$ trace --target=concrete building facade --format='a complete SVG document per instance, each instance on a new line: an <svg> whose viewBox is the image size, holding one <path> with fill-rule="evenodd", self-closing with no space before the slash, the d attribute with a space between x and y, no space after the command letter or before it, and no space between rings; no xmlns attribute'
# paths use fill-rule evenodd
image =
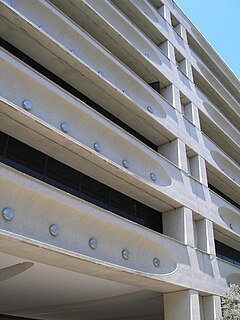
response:
<svg viewBox="0 0 240 320"><path fill-rule="evenodd" d="M240 82L199 32L172 0L0 0L1 71L0 138L1 178L0 257L0 319L26 319L63 320L76 319L219 320L221 316L220 298L227 290L229 283L240 283L240 231L239 170Z"/></svg>

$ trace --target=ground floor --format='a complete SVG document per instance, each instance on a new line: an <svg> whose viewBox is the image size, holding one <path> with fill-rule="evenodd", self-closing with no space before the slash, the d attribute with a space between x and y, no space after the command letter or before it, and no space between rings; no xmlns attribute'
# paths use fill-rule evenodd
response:
<svg viewBox="0 0 240 320"><path fill-rule="evenodd" d="M219 319L220 315L219 297L213 296L201 296L197 291L191 290L181 290L174 292L165 293L161 292L161 285L164 290L164 286L159 283L159 291L147 290L143 287L129 284L128 285L123 277L121 282L104 279L104 274L99 273L99 277L83 274L62 268L21 258L1 252L0 254L1 280L0 293L1 297L0 302L0 319L4 320L31 319L57 320L82 319L90 320L111 319L181 320L211 320Z"/></svg>

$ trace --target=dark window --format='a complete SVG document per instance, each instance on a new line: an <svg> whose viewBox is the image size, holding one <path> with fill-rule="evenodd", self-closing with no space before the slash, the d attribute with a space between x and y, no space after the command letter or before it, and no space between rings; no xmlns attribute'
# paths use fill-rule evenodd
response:
<svg viewBox="0 0 240 320"><path fill-rule="evenodd" d="M162 217L161 213L141 203L137 203L137 222L153 230L160 232L162 232Z"/></svg>
<svg viewBox="0 0 240 320"><path fill-rule="evenodd" d="M1 143L1 149L6 153L6 157L0 157L1 161L40 180L44 181L56 187L88 201L128 219L138 223L161 233L162 231L162 217L160 213L153 209L97 181L74 169L58 161L7 135L0 133Z"/></svg>
<svg viewBox="0 0 240 320"><path fill-rule="evenodd" d="M135 221L135 212L136 202L135 200L131 198L112 189L111 192L111 198L110 205L113 209L113 211L130 220Z"/></svg>
<svg viewBox="0 0 240 320"><path fill-rule="evenodd" d="M8 142L8 146L6 156L6 162L15 168L31 175L35 177L39 178L44 174L45 158L46 158L44 154L37 150L32 148L28 145L24 144L17 140L10 137Z"/></svg>
<svg viewBox="0 0 240 320"><path fill-rule="evenodd" d="M81 184L81 193L86 196L85 197L83 196L86 200L90 201L102 207L107 208L108 208L109 202L109 188L105 185L85 175L82 175Z"/></svg>
<svg viewBox="0 0 240 320"><path fill-rule="evenodd" d="M68 166L52 158L48 157L47 162L46 178L46 182L47 182L59 188L77 195L79 190L79 176L80 176L79 172Z"/></svg>
<svg viewBox="0 0 240 320"><path fill-rule="evenodd" d="M217 257L218 257L236 265L240 266L240 252L216 240L215 241L216 253Z"/></svg>
<svg viewBox="0 0 240 320"><path fill-rule="evenodd" d="M5 145L6 143L7 135L1 132L0 133L0 158L2 158L4 154Z"/></svg>
<svg viewBox="0 0 240 320"><path fill-rule="evenodd" d="M233 205L239 209L240 209L240 205L226 195L222 192L219 190L214 186L210 184L208 184L208 188L213 191L226 200Z"/></svg>
<svg viewBox="0 0 240 320"><path fill-rule="evenodd" d="M160 81L155 81L157 82L149 83L149 84L156 92L160 93L161 89L160 88Z"/></svg>
<svg viewBox="0 0 240 320"><path fill-rule="evenodd" d="M158 152L158 147L153 143L122 121L106 110L101 106L90 99L82 93L57 76L28 56L15 47L5 40L0 37L0 45L14 55L36 70L55 83L90 106L92 108L97 111L110 120L131 134L154 150Z"/></svg>

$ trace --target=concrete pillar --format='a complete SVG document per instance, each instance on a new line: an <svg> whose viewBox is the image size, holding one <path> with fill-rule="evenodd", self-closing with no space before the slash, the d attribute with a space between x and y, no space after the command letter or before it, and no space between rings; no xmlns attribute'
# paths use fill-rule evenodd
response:
<svg viewBox="0 0 240 320"><path fill-rule="evenodd" d="M179 70L181 70L183 74L185 74L188 79L193 82L193 77L192 66L190 62L186 59L183 59L183 60L178 63L177 63Z"/></svg>
<svg viewBox="0 0 240 320"><path fill-rule="evenodd" d="M189 157L188 158L188 171L190 175L200 181L201 181L201 176L200 161L200 157L197 153L195 156Z"/></svg>
<svg viewBox="0 0 240 320"><path fill-rule="evenodd" d="M178 166L179 166L179 151L178 153L179 145L179 139L176 139L172 141L158 147L158 152L166 158Z"/></svg>
<svg viewBox="0 0 240 320"><path fill-rule="evenodd" d="M180 168L186 171L187 171L187 164L186 153L185 144L178 138L174 140L158 147L158 152L169 160L175 164Z"/></svg>
<svg viewBox="0 0 240 320"><path fill-rule="evenodd" d="M179 144L179 166L183 171L188 172L188 162L186 150L186 146L185 143L183 143L180 139Z"/></svg>
<svg viewBox="0 0 240 320"><path fill-rule="evenodd" d="M180 71L181 69L182 73L186 75L187 76L188 76L187 73L187 61L188 60L184 59L177 64Z"/></svg>
<svg viewBox="0 0 240 320"><path fill-rule="evenodd" d="M165 212L162 213L163 223L163 233L173 238L193 247L194 247L194 232L193 223L192 212L189 208L185 207L182 207L177 209Z"/></svg>
<svg viewBox="0 0 240 320"><path fill-rule="evenodd" d="M175 101L173 105L176 109L177 110L181 113L182 109L180 95L180 90L174 86L174 97Z"/></svg>
<svg viewBox="0 0 240 320"><path fill-rule="evenodd" d="M171 25L171 19L170 10L165 6L167 5L164 5L158 9L160 14L161 14L166 21Z"/></svg>
<svg viewBox="0 0 240 320"><path fill-rule="evenodd" d="M180 22L179 24L174 27L175 30L182 39L187 43L187 34L186 30Z"/></svg>
<svg viewBox="0 0 240 320"><path fill-rule="evenodd" d="M191 63L187 60L186 61L186 75L193 83L193 76L192 67Z"/></svg>
<svg viewBox="0 0 240 320"><path fill-rule="evenodd" d="M205 159L200 156L199 157L199 168L200 172L199 173L200 177L200 181L203 185L208 186L207 177L207 173Z"/></svg>
<svg viewBox="0 0 240 320"><path fill-rule="evenodd" d="M212 221L209 220L205 218L202 219L197 221L196 222L197 242L197 247L202 250L210 254L215 255L215 245L214 240L213 225Z"/></svg>
<svg viewBox="0 0 240 320"><path fill-rule="evenodd" d="M192 107L193 121L194 125L200 130L201 130L200 125L200 119L198 107L194 104L192 102Z"/></svg>
<svg viewBox="0 0 240 320"><path fill-rule="evenodd" d="M209 296L205 296L201 297L200 301L201 301L200 305L201 313L201 320L220 320L222 316L221 309L221 304L220 297L218 296L211 295Z"/></svg>
<svg viewBox="0 0 240 320"><path fill-rule="evenodd" d="M207 186L207 176L205 160L198 154L188 156L189 153L187 153L187 162L188 168L187 166L187 171L191 176L195 178L199 181L204 185Z"/></svg>
<svg viewBox="0 0 240 320"><path fill-rule="evenodd" d="M160 91L161 95L172 105L174 104L174 86L171 84L169 85L165 88Z"/></svg>
<svg viewBox="0 0 240 320"><path fill-rule="evenodd" d="M191 290L188 290L184 291L176 292L164 294L164 320L201 320L200 315L200 309L199 296L197 291Z"/></svg>
<svg viewBox="0 0 240 320"><path fill-rule="evenodd" d="M175 55L174 47L169 40L164 41L161 45L159 45L160 50L162 51L164 55L168 57L168 59L169 59L175 64L176 64Z"/></svg>
<svg viewBox="0 0 240 320"><path fill-rule="evenodd" d="M188 103L184 105L182 105L182 112L187 119L193 123L194 123L193 107L193 103L191 102Z"/></svg>

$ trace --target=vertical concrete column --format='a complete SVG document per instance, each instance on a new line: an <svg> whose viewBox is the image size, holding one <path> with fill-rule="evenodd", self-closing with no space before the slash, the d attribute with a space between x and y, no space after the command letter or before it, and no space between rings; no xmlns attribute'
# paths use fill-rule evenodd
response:
<svg viewBox="0 0 240 320"><path fill-rule="evenodd" d="M172 106L180 111L181 110L180 97L180 93L178 89L172 83L165 88L160 91L161 94Z"/></svg>
<svg viewBox="0 0 240 320"><path fill-rule="evenodd" d="M179 145L179 139L176 139L172 141L158 147L158 152L166 158L178 166L179 166L179 151L178 153Z"/></svg>
<svg viewBox="0 0 240 320"><path fill-rule="evenodd" d="M203 159L200 155L199 158L199 171L200 181L203 185L208 186L207 176L207 172L206 167L205 159Z"/></svg>
<svg viewBox="0 0 240 320"><path fill-rule="evenodd" d="M220 298L219 296L209 295L211 296L206 296L202 297L202 320L220 320L222 315L221 308L221 303Z"/></svg>
<svg viewBox="0 0 240 320"><path fill-rule="evenodd" d="M178 166L178 167L187 172L187 164L186 151L185 144L178 138L174 140L158 147L158 152L172 162Z"/></svg>
<svg viewBox="0 0 240 320"><path fill-rule="evenodd" d="M171 21L170 10L165 6L167 5L165 5L161 6L158 10L159 12L167 22L171 25Z"/></svg>
<svg viewBox="0 0 240 320"><path fill-rule="evenodd" d="M183 291L177 292L164 294L164 320L201 320L200 314L200 310L199 297L198 292L193 290L185 290L187 291Z"/></svg>
<svg viewBox="0 0 240 320"><path fill-rule="evenodd" d="M185 207L182 207L177 209L165 212L162 213L163 223L163 233L173 238L193 247L194 247L194 232L193 223L192 212L189 208Z"/></svg>
<svg viewBox="0 0 240 320"><path fill-rule="evenodd" d="M178 88L173 85L174 87L174 100L175 100L173 104L173 106L176 108L174 109L178 110L181 114L182 110L180 95L180 90Z"/></svg>
<svg viewBox="0 0 240 320"><path fill-rule="evenodd" d="M186 71L186 75L193 83L193 77L192 66L190 62L186 59L186 67L185 65Z"/></svg>
<svg viewBox="0 0 240 320"><path fill-rule="evenodd" d="M186 146L184 142L180 140L179 143L179 166L183 171L188 172L188 162L186 150Z"/></svg>
<svg viewBox="0 0 240 320"><path fill-rule="evenodd" d="M200 161L200 157L198 154L194 156L188 158L188 171L190 175L194 177L198 180L201 181L201 176Z"/></svg>
<svg viewBox="0 0 240 320"><path fill-rule="evenodd" d="M187 34L186 30L180 22L177 26L175 26L174 30L175 28L175 30L183 40L187 43L188 43L187 38Z"/></svg>
<svg viewBox="0 0 240 320"><path fill-rule="evenodd" d="M201 219L196 222L197 242L197 247L202 250L210 254L215 255L215 245L214 241L213 224L211 221L205 218Z"/></svg>
<svg viewBox="0 0 240 320"><path fill-rule="evenodd" d="M164 41L161 45L159 45L160 50L162 51L164 55L168 57L168 59L169 59L175 64L176 64L175 55L174 47L170 41L168 40Z"/></svg>
<svg viewBox="0 0 240 320"><path fill-rule="evenodd" d="M175 102L174 100L173 105L173 107L181 113L182 109L180 94L180 90L174 85L173 86L173 94Z"/></svg>
<svg viewBox="0 0 240 320"><path fill-rule="evenodd" d="M200 119L198 107L193 103L192 104L192 108L193 122L196 127L200 130L201 130L200 123Z"/></svg>
<svg viewBox="0 0 240 320"><path fill-rule="evenodd" d="M171 84L169 85L165 88L160 91L161 95L171 104L173 105L174 101L174 88L172 87L175 87Z"/></svg>

